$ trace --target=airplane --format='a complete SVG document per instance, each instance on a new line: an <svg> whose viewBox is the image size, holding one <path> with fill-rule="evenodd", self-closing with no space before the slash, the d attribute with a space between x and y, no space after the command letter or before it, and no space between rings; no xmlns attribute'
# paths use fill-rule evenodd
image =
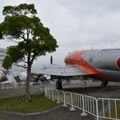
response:
<svg viewBox="0 0 120 120"><path fill-rule="evenodd" d="M1 67L0 70L0 84L7 83L13 83L15 81L14 76L11 70L5 70L5 69Z"/></svg>
<svg viewBox="0 0 120 120"><path fill-rule="evenodd" d="M62 77L68 76L66 77L73 76L89 76L95 78L96 78L102 81L102 86L106 87L109 81L120 82L120 49L98 49L94 50L92 49L90 50L75 51L71 53L70 53L66 56L64 60L65 64L64 66L61 66L53 64L49 65L50 66L45 66L41 67L39 73L42 74L57 76L64 76Z"/></svg>
<svg viewBox="0 0 120 120"><path fill-rule="evenodd" d="M7 81L7 79L5 71L4 71L0 69L0 82L2 82Z"/></svg>
<svg viewBox="0 0 120 120"><path fill-rule="evenodd" d="M5 69L3 69L2 64L2 62L5 56L6 52L6 50L2 48L0 48L0 82L6 81L7 79L6 75L7 71L6 73Z"/></svg>
<svg viewBox="0 0 120 120"><path fill-rule="evenodd" d="M12 70L7 70L2 67L2 63L4 58L6 54L6 49L2 48L0 48L0 87L2 85L9 84L13 84L15 88L16 82L14 78L14 76Z"/></svg>

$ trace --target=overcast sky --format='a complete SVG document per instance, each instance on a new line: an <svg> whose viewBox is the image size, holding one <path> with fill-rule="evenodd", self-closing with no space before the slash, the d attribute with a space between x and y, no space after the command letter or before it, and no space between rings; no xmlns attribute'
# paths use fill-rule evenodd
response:
<svg viewBox="0 0 120 120"><path fill-rule="evenodd" d="M88 49L105 48L118 48L120 45L120 0L1 0L0 5L0 23L3 19L2 12L3 6L8 5L16 5L22 3L34 3L36 8L38 12L38 16L39 16L44 25L50 29L51 33L56 39L58 43L59 47L55 53L49 54L45 57L40 57L41 61L37 59L35 66L39 64L48 64L49 62L49 56L53 54L54 62L57 64L63 64L64 60L64 57L70 52L76 50ZM2 43L0 41L0 47L5 47L11 43L9 42L3 44L3 40Z"/></svg>

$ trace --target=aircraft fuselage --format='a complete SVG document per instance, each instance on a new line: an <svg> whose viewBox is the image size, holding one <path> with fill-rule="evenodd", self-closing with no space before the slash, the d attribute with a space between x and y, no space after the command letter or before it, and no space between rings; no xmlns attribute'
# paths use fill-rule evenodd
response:
<svg viewBox="0 0 120 120"><path fill-rule="evenodd" d="M76 51L72 53L69 54L65 59L65 63L67 64L74 65L84 71L89 74L94 74L100 78L104 80L111 81L120 81L120 49L103 49L101 50L90 50Z"/></svg>

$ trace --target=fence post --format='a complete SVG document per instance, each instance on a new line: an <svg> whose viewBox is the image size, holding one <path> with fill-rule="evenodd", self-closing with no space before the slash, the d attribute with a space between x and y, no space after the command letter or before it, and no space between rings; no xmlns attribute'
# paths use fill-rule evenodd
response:
<svg viewBox="0 0 120 120"><path fill-rule="evenodd" d="M48 92L49 90L48 95L48 99L51 99L51 89L49 87Z"/></svg>
<svg viewBox="0 0 120 120"><path fill-rule="evenodd" d="M83 95L82 96L83 109L83 113L82 111L81 116L87 116L87 113L85 113L85 100Z"/></svg>
<svg viewBox="0 0 120 120"><path fill-rule="evenodd" d="M68 106L66 104L66 99L65 92L63 90L64 98L64 102L63 107L64 107Z"/></svg>
<svg viewBox="0 0 120 120"><path fill-rule="evenodd" d="M73 105L73 96L71 92L71 106L70 111L75 111L75 109Z"/></svg>
<svg viewBox="0 0 120 120"><path fill-rule="evenodd" d="M55 101L54 92L54 88L52 91L52 101Z"/></svg>
<svg viewBox="0 0 120 120"><path fill-rule="evenodd" d="M117 115L118 117L117 106L117 102L115 98L115 114L116 118L118 118Z"/></svg>
<svg viewBox="0 0 120 120"><path fill-rule="evenodd" d="M99 116L98 109L98 100L100 99L96 99L96 118L97 116L96 120L99 120Z"/></svg>
<svg viewBox="0 0 120 120"><path fill-rule="evenodd" d="M45 91L44 92L46 97L48 97L48 89L49 88L45 87Z"/></svg>
<svg viewBox="0 0 120 120"><path fill-rule="evenodd" d="M59 96L59 91L57 89L57 103L60 103Z"/></svg>

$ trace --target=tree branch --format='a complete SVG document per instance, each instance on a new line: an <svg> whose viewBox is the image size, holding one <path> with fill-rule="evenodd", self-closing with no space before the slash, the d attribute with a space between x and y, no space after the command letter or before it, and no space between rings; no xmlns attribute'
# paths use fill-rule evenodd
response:
<svg viewBox="0 0 120 120"><path fill-rule="evenodd" d="M22 38L24 41L25 39L24 35L21 35L20 38Z"/></svg>
<svg viewBox="0 0 120 120"><path fill-rule="evenodd" d="M25 63L27 63L27 60L26 62L23 58L21 61Z"/></svg>
<svg viewBox="0 0 120 120"><path fill-rule="evenodd" d="M11 39L10 39L12 42L18 43L20 43L15 40Z"/></svg>

